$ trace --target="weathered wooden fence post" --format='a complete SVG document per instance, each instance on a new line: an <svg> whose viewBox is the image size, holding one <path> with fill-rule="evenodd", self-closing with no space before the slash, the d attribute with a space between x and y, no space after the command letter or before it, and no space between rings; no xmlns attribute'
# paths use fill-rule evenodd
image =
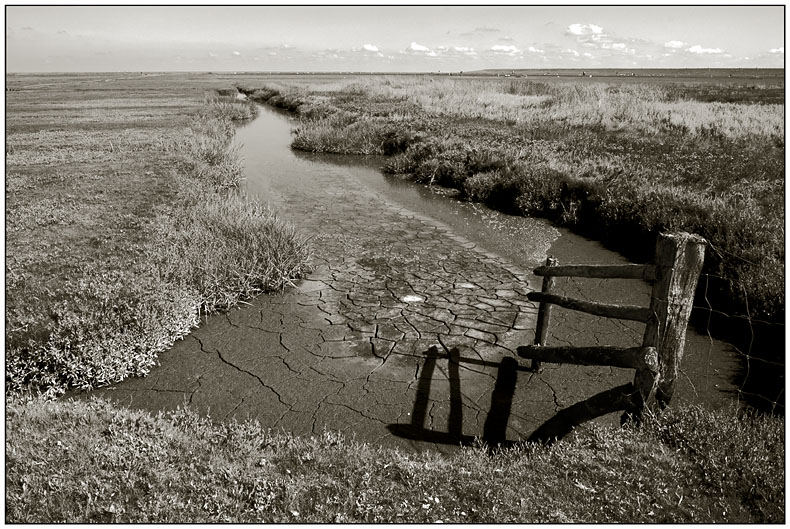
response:
<svg viewBox="0 0 790 529"><path fill-rule="evenodd" d="M655 348L657 352L659 373L655 392L658 405L662 408L669 404L674 392L675 384L684 350L686 331L690 315L697 283L703 264L706 241L702 237L683 232L668 234L660 234L657 241L655 259L656 277L651 296L649 319L646 323L643 346ZM640 393L644 392L650 377L649 372L637 370L635 382L641 380L642 389ZM645 403L650 396L642 394Z"/></svg>
<svg viewBox="0 0 790 529"><path fill-rule="evenodd" d="M535 338L533 344L539 346L546 345L548 330L552 308L552 304L548 303L540 303L537 317ZM545 275L542 282L542 288L541 292L544 294L550 294L555 285L555 276ZM558 260L550 256L547 256L545 267L550 267L557 266ZM531 366L532 370L536 372L541 371L541 365L539 360L533 359Z"/></svg>

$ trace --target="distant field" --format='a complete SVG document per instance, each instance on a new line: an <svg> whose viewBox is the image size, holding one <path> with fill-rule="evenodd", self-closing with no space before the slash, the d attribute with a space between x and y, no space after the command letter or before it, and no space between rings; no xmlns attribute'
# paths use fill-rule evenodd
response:
<svg viewBox="0 0 790 529"><path fill-rule="evenodd" d="M504 70L486 70L479 72L482 76L500 78L506 76L510 78L538 82L569 83L606 83L612 85L644 84L661 88L668 99L681 100L687 99L704 102L737 102L784 104L784 70L778 69L693 69L675 70L669 69L605 70L595 69L588 70L515 70L515 72Z"/></svg>
<svg viewBox="0 0 790 529"><path fill-rule="evenodd" d="M693 82L708 84L731 84L749 80L759 82L784 83L784 69L743 68L688 68L682 69L648 68L635 69L621 68L594 68L590 69L490 69L464 73L470 75L513 75L531 78L552 76L567 77L579 77L584 73L595 78L606 78L607 82L612 78L626 79L639 78L643 82L648 79L652 82L678 82L682 83Z"/></svg>

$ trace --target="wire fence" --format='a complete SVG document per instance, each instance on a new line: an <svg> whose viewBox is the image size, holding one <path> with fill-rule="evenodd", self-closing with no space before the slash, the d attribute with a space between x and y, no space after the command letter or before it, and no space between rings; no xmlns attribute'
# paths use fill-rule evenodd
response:
<svg viewBox="0 0 790 529"><path fill-rule="evenodd" d="M703 304L696 300L693 309L694 318L691 323L704 330L709 340L710 346L707 353L710 358L715 338L719 338L727 342L738 358L739 366L733 382L737 385L736 398L740 401L744 401L755 408L773 413L784 413L785 385L785 324L780 321L771 321L753 316L750 307L749 298L743 285L731 279L716 274L704 273L699 280ZM741 308L736 305L730 312L713 308L709 294L713 287L719 291L740 292L739 299L743 300ZM709 359L708 364L712 366L714 362Z"/></svg>
<svg viewBox="0 0 790 529"><path fill-rule="evenodd" d="M740 410L742 403L765 412L783 414L785 406L784 322L753 316L744 286L729 278L710 273L702 273L699 278L697 293L692 310L680 372L682 387L679 397L680 401L712 404L718 406L731 402L735 402ZM570 311L555 311L549 338L549 344L578 346L589 345L591 340L597 345L632 346L640 344L645 329L644 325L634 322L602 318ZM627 280L596 280L581 278L558 278L557 288L560 293L580 299L620 303L629 303L644 306L649 305L650 289L648 285L637 286ZM722 292L739 292L724 309L721 304ZM716 293L716 300L711 299L712 290Z"/></svg>

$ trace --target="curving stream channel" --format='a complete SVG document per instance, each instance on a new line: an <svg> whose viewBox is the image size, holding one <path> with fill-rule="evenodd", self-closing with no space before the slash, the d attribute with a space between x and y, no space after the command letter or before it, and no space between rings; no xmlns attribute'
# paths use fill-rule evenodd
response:
<svg viewBox="0 0 790 529"><path fill-rule="evenodd" d="M433 189L382 175L378 158L299 154L290 150L291 118L264 106L258 118L236 131L245 161L247 190L311 238L313 273L285 293L259 296L248 305L207 319L199 328L160 357L160 364L147 378L131 379L93 393L154 412L187 404L216 419L253 418L269 427L303 435L334 429L361 440L403 448L448 450L477 436L494 443L524 439L561 409L633 379L633 370L546 364L540 375L527 370L529 362L515 357L516 346L532 343L537 307L526 299L526 292L540 287L540 279L528 272L552 254L562 263L623 263L627 260L595 243L538 219L510 216L473 204L450 199ZM731 379L738 365L729 345L690 331L675 400L721 406L734 399ZM549 344L634 346L641 343L643 325L594 317L557 308L553 315ZM647 305L649 285L631 280L558 279L558 292L583 299ZM620 414L612 414L597 420L617 423Z"/></svg>

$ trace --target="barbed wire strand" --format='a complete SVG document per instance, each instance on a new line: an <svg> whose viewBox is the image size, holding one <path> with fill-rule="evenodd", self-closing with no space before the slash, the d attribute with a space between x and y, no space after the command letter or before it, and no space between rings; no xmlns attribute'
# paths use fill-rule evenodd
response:
<svg viewBox="0 0 790 529"><path fill-rule="evenodd" d="M711 358L713 347L713 340L710 329L711 326L712 312L708 311L708 318L706 327L706 331L709 343L706 358L706 369L705 376L706 392L710 392L710 380ZM705 279L704 299L708 307L712 309L708 296L709 277L706 274Z"/></svg>

